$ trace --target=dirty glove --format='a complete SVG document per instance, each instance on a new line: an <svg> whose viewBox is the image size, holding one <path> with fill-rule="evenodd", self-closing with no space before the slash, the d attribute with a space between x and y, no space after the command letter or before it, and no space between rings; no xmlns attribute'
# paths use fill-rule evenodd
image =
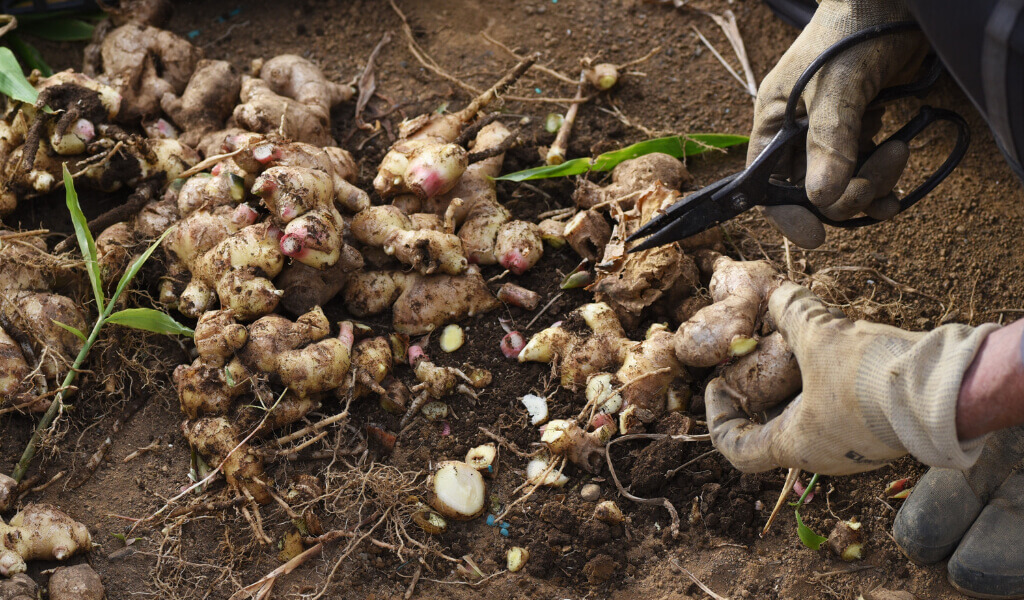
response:
<svg viewBox="0 0 1024 600"><path fill-rule="evenodd" d="M827 217L841 221L862 212L879 219L891 218L899 208L891 192L905 167L910 150L903 142L884 143L854 177L859 150L870 148L871 139L879 130L884 109L865 109L881 89L911 80L929 49L921 32L903 32L883 36L849 48L820 69L804 90L797 116L808 115L809 123L805 153L783 158L776 176L796 182L803 178L808 197ZM911 19L901 0L821 0L812 20L763 81L757 95L747 159L751 163L781 127L788 95L805 68L824 50L846 36L874 25ZM801 247L814 248L825 242L824 226L807 210L797 206L765 207L767 217L785 236Z"/></svg>
<svg viewBox="0 0 1024 600"><path fill-rule="evenodd" d="M708 384L705 399L712 442L740 471L757 472L779 467L791 467L828 475L839 475L871 470L907 453L928 465L960 469L968 468L979 455L985 436L962 443L958 441L955 419L961 381L984 338L998 326L947 325L926 333L912 333L890 326L836 317L809 289L786 282L769 298L769 312L798 361L804 389L779 415L762 425L754 424L740 408L744 399L721 377Z"/></svg>

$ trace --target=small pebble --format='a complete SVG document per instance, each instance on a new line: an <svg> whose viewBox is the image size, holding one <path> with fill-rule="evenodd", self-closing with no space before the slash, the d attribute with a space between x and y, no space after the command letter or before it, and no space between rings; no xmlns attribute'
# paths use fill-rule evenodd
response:
<svg viewBox="0 0 1024 600"><path fill-rule="evenodd" d="M600 496L601 491L599 486L596 484L590 483L592 484L587 484L582 487L580 492L582 499L588 502L595 502Z"/></svg>

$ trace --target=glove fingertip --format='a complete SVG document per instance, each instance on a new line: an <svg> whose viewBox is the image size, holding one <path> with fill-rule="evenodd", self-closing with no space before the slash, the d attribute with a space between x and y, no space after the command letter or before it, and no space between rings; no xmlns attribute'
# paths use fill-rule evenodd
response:
<svg viewBox="0 0 1024 600"><path fill-rule="evenodd" d="M739 470L745 472L763 472L777 467L769 451L771 436L764 435L766 426L753 423L739 407L735 392L720 376L709 383L705 393L708 426L714 446Z"/></svg>
<svg viewBox="0 0 1024 600"><path fill-rule="evenodd" d="M802 248L813 249L818 247L824 243L826 236L824 225L809 211L803 207L795 205L764 206L764 213L769 222L792 242Z"/></svg>
<svg viewBox="0 0 1024 600"><path fill-rule="evenodd" d="M802 342L803 334L811 326L819 326L835 319L828 307L823 301L807 288L791 282L785 282L769 297L768 308L769 312L778 329L783 335L787 343L799 359L804 348Z"/></svg>

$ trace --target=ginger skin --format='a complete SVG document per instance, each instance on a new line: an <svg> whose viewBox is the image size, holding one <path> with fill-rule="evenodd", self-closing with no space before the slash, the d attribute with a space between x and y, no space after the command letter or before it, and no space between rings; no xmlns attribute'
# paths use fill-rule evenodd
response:
<svg viewBox="0 0 1024 600"><path fill-rule="evenodd" d="M416 229L411 218L395 206L372 206L358 213L352 220L351 229L357 240L366 245L383 248L385 253L393 256L422 274L427 275L439 272L455 276L465 271L469 263L464 255L461 239L451 233L429 229Z"/></svg>
<svg viewBox="0 0 1024 600"><path fill-rule="evenodd" d="M675 335L675 354L683 364L700 367L710 367L720 364L732 356L730 348L733 342L746 338L752 338L766 308L768 295L777 287L780 277L770 264L764 261L740 262L725 256L720 256L713 261L714 272L708 287L713 303L697 312L693 317L679 327Z"/></svg>
<svg viewBox="0 0 1024 600"><path fill-rule="evenodd" d="M181 97L169 92L160 96L160 105L163 110L183 132L178 139L186 145L197 148L201 139L210 133L223 129L225 122L230 115L239 98L240 78L234 67L225 61L203 59L198 62Z"/></svg>
<svg viewBox="0 0 1024 600"><path fill-rule="evenodd" d="M12 518L8 524L0 523L0 540L4 540L0 546L0 575L9 576L26 571L26 562L33 560L63 560L77 553L90 550L92 546L91 537L85 525L76 521L52 505L44 504L29 504Z"/></svg>
<svg viewBox="0 0 1024 600"><path fill-rule="evenodd" d="M334 145L330 132L330 108L354 97L354 88L327 80L319 68L309 61L296 55L280 55L264 62L259 70L259 78L243 77L240 93L241 103L233 109L232 121L250 131L260 133L272 133L280 131L284 138L321 147Z"/></svg>
<svg viewBox="0 0 1024 600"><path fill-rule="evenodd" d="M398 271L366 271L354 274L348 280L344 293L346 309L353 315L360 318L380 313L392 308L394 329L399 333L411 335L422 335L446 324L498 308L501 304L491 294L477 268L471 267L461 275L422 275Z"/></svg>

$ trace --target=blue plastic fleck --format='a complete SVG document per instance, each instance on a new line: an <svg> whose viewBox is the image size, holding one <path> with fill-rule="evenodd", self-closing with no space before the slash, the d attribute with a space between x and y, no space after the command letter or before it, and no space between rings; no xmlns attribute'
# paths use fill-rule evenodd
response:
<svg viewBox="0 0 1024 600"><path fill-rule="evenodd" d="M494 468L493 469L493 465L489 464L487 467L488 472L493 472Z"/></svg>
<svg viewBox="0 0 1024 600"><path fill-rule="evenodd" d="M200 31L198 30L193 30L189 32L188 31L187 37L190 39L194 39L200 35Z"/></svg>
<svg viewBox="0 0 1024 600"><path fill-rule="evenodd" d="M494 515L488 515L486 519L486 522L488 526L492 526L492 528L495 524L496 519Z"/></svg>
<svg viewBox="0 0 1024 600"><path fill-rule="evenodd" d="M539 87L535 87L535 93L540 94L542 93L542 91Z"/></svg>
<svg viewBox="0 0 1024 600"><path fill-rule="evenodd" d="M509 537L510 534L508 529L502 529L501 528L500 533L503 537Z"/></svg>
<svg viewBox="0 0 1024 600"><path fill-rule="evenodd" d="M233 17L238 15L242 12L242 8L238 7L230 11L228 14L229 17Z"/></svg>
<svg viewBox="0 0 1024 600"><path fill-rule="evenodd" d="M504 529L508 529L510 526L511 525L507 522L502 522L501 524L501 528Z"/></svg>

